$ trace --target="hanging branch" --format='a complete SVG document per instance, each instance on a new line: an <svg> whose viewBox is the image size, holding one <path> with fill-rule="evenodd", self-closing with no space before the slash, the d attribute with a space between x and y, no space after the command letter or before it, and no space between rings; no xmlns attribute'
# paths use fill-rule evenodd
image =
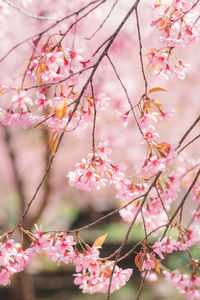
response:
<svg viewBox="0 0 200 300"><path fill-rule="evenodd" d="M27 38L20 42L15 45L3 55L0 59L0 63L11 53L20 46L35 38L36 37L42 36L49 31L55 27L59 24L75 15L79 14L80 13L86 9L90 6L94 4L95 4L100 1L100 3L99 5L103 4L103 3L108 0L94 0L81 8L75 12L72 13L66 16L65 16L59 20L42 31Z"/></svg>
<svg viewBox="0 0 200 300"><path fill-rule="evenodd" d="M98 32L104 25L109 18L114 8L118 2L120 0L116 0L113 4L109 12L97 29L90 37L86 37L85 39L87 40L91 40Z"/></svg>
<svg viewBox="0 0 200 300"><path fill-rule="evenodd" d="M145 95L147 94L148 86L148 85L144 69L144 66L142 52L142 44L141 37L140 28L139 19L138 15L137 8L135 9L136 19L137 29L138 33L139 47L139 54L140 58L141 66L142 73L145 85Z"/></svg>
<svg viewBox="0 0 200 300"><path fill-rule="evenodd" d="M197 118L189 128L180 140L177 147L176 146L176 150L179 149L183 142L195 126L196 126L200 119L200 116L198 117Z"/></svg>

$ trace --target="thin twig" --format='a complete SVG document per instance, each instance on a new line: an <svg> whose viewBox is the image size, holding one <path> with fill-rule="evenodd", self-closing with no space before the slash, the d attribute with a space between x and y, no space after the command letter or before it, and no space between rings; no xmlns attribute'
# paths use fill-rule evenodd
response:
<svg viewBox="0 0 200 300"><path fill-rule="evenodd" d="M93 157L95 157L95 151L96 153L95 146L95 137L96 121L96 117L97 113L95 100L94 91L92 80L91 79L90 85L91 83L91 90L93 102L94 108L94 115L93 122L92 137L92 143Z"/></svg>
<svg viewBox="0 0 200 300"><path fill-rule="evenodd" d="M119 0L116 0L112 6L108 14L104 19L102 23L101 23L97 29L90 37L86 37L85 39L87 40L91 40L103 26L106 22L110 16L114 8Z"/></svg>
<svg viewBox="0 0 200 300"><path fill-rule="evenodd" d="M180 210L180 216L179 223L181 222L182 218L182 212L184 204L191 191L197 180L200 174L200 167L199 169L196 174L196 175L191 184L189 188L185 194L183 198L175 211L173 215L170 219L164 232L161 239L163 239L164 238L169 227L170 226Z"/></svg>
<svg viewBox="0 0 200 300"><path fill-rule="evenodd" d="M188 129L180 140L178 144L178 145L175 150L177 150L181 146L183 142L189 134L199 121L200 120L200 116L199 116Z"/></svg>
<svg viewBox="0 0 200 300"><path fill-rule="evenodd" d="M24 87L23 90L26 91L32 89L36 89L46 87L53 86L64 82L73 77L77 75L79 75L86 71L91 69L94 68L95 65L92 65L86 68L82 69L81 69L78 71L58 81L50 82L39 85L38 84L33 86L28 87Z"/></svg>
<svg viewBox="0 0 200 300"><path fill-rule="evenodd" d="M189 142L176 153L179 154L187 147L191 144L196 140L199 138L200 138L200 134L198 135Z"/></svg>
<svg viewBox="0 0 200 300"><path fill-rule="evenodd" d="M92 8L87 12L79 18L77 18L79 14L79 12L76 13L76 21L72 23L69 27L62 35L62 37L58 43L59 44L61 44L64 39L73 26L77 24L77 23L83 19L93 11L96 9L105 2L108 0L101 0L101 2L97 4L97 5Z"/></svg>
<svg viewBox="0 0 200 300"><path fill-rule="evenodd" d="M193 222L195 218L195 214L194 214L191 219L187 226L188 229ZM200 202L195 210L197 213L200 209Z"/></svg>
<svg viewBox="0 0 200 300"><path fill-rule="evenodd" d="M59 19L52 17L39 16L31 13L21 7L12 1L10 0L1 0L5 3L16 10L25 15L34 19L42 21L59 21Z"/></svg>
<svg viewBox="0 0 200 300"><path fill-rule="evenodd" d="M136 300L139 300L142 290L144 285L145 279L147 275L148 271L147 270L141 279L140 285L137 296L136 295Z"/></svg>
<svg viewBox="0 0 200 300"><path fill-rule="evenodd" d="M159 191L157 187L157 184L155 187L157 194L159 198L164 211L165 211L165 212L167 216L169 222L169 217L166 209L163 201Z"/></svg>
<svg viewBox="0 0 200 300"><path fill-rule="evenodd" d="M74 233L79 232L94 226L99 223L103 221L108 218L117 213L121 210L127 207L133 203L134 202L140 199L141 198L145 197L146 194L142 194L144 195L141 195L129 201L129 202L122 206L105 215L91 223L89 223L89 224L79 228L72 230L67 230L68 233Z"/></svg>
<svg viewBox="0 0 200 300"><path fill-rule="evenodd" d="M145 85L145 95L147 94L148 86L148 85L144 69L144 66L142 52L142 42L141 37L140 26L139 19L138 15L137 8L135 10L136 18L137 30L138 34L139 46L139 54L140 58L141 66L142 73Z"/></svg>
<svg viewBox="0 0 200 300"><path fill-rule="evenodd" d="M26 68L25 73L24 71L23 77L21 83L21 91L23 88L24 82L27 74L28 72L33 59L38 45L42 36L43 35L39 35L39 36L34 45L34 47L32 53L32 54L29 60L28 65Z"/></svg>
<svg viewBox="0 0 200 300"><path fill-rule="evenodd" d="M131 109L133 115L140 132L144 139L144 135L142 131L139 123L137 119L136 115L134 111L134 107L131 101L127 90L118 73L116 68L109 55L107 53L107 57L113 69L115 74L121 85L124 91L126 96ZM146 139L145 140L146 142Z"/></svg>

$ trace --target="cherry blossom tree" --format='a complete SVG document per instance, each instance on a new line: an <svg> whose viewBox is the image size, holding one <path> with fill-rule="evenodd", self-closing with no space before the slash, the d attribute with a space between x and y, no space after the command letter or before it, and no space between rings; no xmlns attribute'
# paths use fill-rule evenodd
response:
<svg viewBox="0 0 200 300"><path fill-rule="evenodd" d="M190 53L199 51L200 25L200 2L193 0L140 0L130 1L114 0L39 1L25 0L21 1L0 0L1 44L0 120L5 144L9 152L11 169L20 201L20 213L15 224L6 224L1 234L0 249L0 283L5 286L11 284L11 280L42 253L56 264L74 264L74 284L79 286L83 293L104 293L107 300L112 298L111 294L126 284L136 267L141 274L141 280L136 299L142 299L142 292L145 281L163 278L189 299L200 299L200 271L199 260L192 255L191 247L199 244L200 202L200 161L197 151L199 134L198 77L199 56ZM81 199L76 203L92 201L93 205L101 200L100 195L112 193L115 203L112 210L84 226L72 230L67 228L44 230L41 224L35 225L50 204L50 197L57 185L53 170L54 166L59 171L64 169L62 176L73 192L79 190ZM118 218L129 225L121 241L121 245L105 258L100 253L108 234L97 237L90 246L82 237L82 233L113 216L118 214ZM32 171L25 167L22 176L21 167L26 159L31 159L34 165L37 161L29 148L29 158L25 158L23 143L19 145L20 155L14 147L14 137L19 131L23 132L24 143L30 133L43 137L42 155L38 156L43 165L39 170L40 178L36 185L32 183ZM172 271L165 264L165 258L179 251L188 255L188 264ZM143 236L125 255L123 251L138 223L142 225ZM135 254L132 266L126 269L119 268L119 262ZM4 165L1 171L6 173ZM150 241L153 235L154 243Z"/></svg>

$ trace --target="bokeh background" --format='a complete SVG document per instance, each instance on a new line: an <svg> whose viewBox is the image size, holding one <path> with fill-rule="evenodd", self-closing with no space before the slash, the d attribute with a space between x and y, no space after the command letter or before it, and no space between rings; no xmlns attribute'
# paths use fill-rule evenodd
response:
<svg viewBox="0 0 200 300"><path fill-rule="evenodd" d="M111 188L95 192L85 192L70 186L66 177L67 173L74 168L75 163L78 162L90 152L92 140L91 135L92 123L89 123L85 130L80 129L66 134L58 152L47 180L35 200L25 221L27 228L32 229L35 223L43 225L43 230L50 230L75 229L93 221L120 206L119 201L116 197L116 191ZM0 227L1 233L7 231L15 225L23 208L32 196L45 171L49 156L48 144L50 132L39 128L19 129L15 131L11 128L0 126ZM126 163L128 176L136 176L134 166L145 153L146 149L140 142L140 138L137 127L131 115L128 119L128 127L123 127L120 114L124 114L129 108L126 98L111 68L105 58L96 74L94 80L95 93L105 93L112 99L109 108L104 112L98 113L96 133L96 141L103 141L109 139L114 161ZM176 53L186 63L191 63L191 70L184 81L176 78L165 81L154 77L144 57L145 69L150 87L159 86L166 89L168 93L163 93L158 95L166 111L171 110L175 111L172 117L157 126L162 141L176 144L189 126L200 113L199 98L200 93L199 74L200 66L199 45L194 44L186 48L177 48ZM27 267L26 272L13 280L12 287L0 287L0 299L17 300L41 299L98 300L105 299L105 295L83 295L73 283L73 266L59 265L48 260L45 256L41 255L36 258L31 265ZM133 104L137 103L144 91L144 84L141 71L139 57L139 47L134 13L123 28L114 42L110 53L122 80L125 84ZM70 48L75 37L75 48L79 50L82 56L88 59L91 55L106 38L110 36L131 6L132 1L124 1L120 0L101 30L91 40L85 39L91 36L101 23L113 5L114 1L108 1L86 17L76 26L76 30L71 30L64 42L64 46ZM39 21L24 15L19 11L4 7L0 13L1 37L0 52L1 58L14 45L49 26L53 21ZM112 253L120 244L126 232L128 224L123 223L119 216L115 215L97 226L82 233L82 238L90 245L98 236L107 232L108 236L102 251L102 256L106 256ZM31 43L27 42L18 47L1 62L0 83L17 86L26 67L26 62L31 54L32 48ZM27 2L27 10L38 15L49 16L60 18L78 9L90 1L79 0L71 1L36 0ZM150 25L152 18L152 12L148 1L141 1L138 11L140 17L143 48L144 54L150 48L162 47L158 40L159 34ZM150 282L145 284L141 300L180 300L185 298L180 295L161 278L158 283ZM134 266L134 254L122 263L122 267L132 267L134 271L131 279L127 285L113 294L112 299L134 300L140 281L140 275ZM176 253L164 261L171 270L188 263L188 258L183 253ZM124 251L130 249L133 244L144 237L144 233L139 223L134 229L127 247ZM197 141L187 149L187 155L195 160L199 158L199 142ZM65 21L48 33L52 34L69 27L74 18ZM11 99L10 93L0 97L0 106L8 109ZM31 78L27 77L25 86L29 86L34 83ZM189 137L194 137L199 131L199 124ZM199 248L193 248L194 257L199 257ZM28 95L34 99L36 91L31 90ZM191 217L186 212L184 216L186 223ZM195 206L189 198L188 207ZM24 8L21 1L14 2ZM22 238L16 233L15 239ZM180 197L184 191L183 187Z"/></svg>

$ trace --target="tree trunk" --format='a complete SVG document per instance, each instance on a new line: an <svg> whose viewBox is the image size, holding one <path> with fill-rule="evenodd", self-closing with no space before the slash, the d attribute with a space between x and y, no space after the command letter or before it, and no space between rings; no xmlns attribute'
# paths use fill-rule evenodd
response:
<svg viewBox="0 0 200 300"><path fill-rule="evenodd" d="M12 283L12 300L35 300L34 293L33 279L31 275L29 275L26 271L22 271L24 272L17 273L14 275Z"/></svg>

